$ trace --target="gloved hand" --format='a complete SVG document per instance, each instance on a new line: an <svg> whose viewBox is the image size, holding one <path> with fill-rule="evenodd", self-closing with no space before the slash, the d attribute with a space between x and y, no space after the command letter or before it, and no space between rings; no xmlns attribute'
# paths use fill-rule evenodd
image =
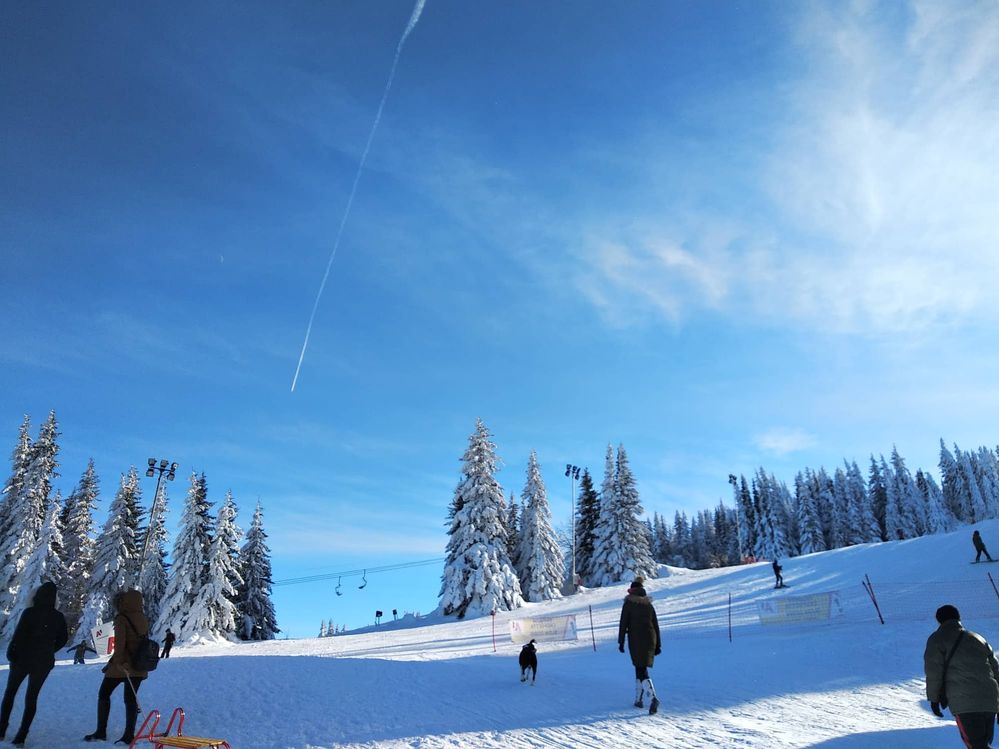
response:
<svg viewBox="0 0 999 749"><path fill-rule="evenodd" d="M624 646L623 644L619 644L619 651L620 653L624 653Z"/></svg>
<svg viewBox="0 0 999 749"><path fill-rule="evenodd" d="M654 653L654 655L658 656L661 655L661 647L656 647Z"/></svg>
<svg viewBox="0 0 999 749"><path fill-rule="evenodd" d="M945 717L940 707L939 702L931 701L930 706L933 713L938 717Z"/></svg>

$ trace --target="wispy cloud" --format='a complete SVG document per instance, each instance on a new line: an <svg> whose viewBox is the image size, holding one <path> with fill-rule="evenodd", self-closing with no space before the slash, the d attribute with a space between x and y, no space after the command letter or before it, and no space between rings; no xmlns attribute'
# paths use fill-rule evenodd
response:
<svg viewBox="0 0 999 749"><path fill-rule="evenodd" d="M994 289L999 281L999 255L994 248L999 227L999 182L994 178L999 165L999 7L993 2L963 3L914 2L907 12L894 12L877 3L811 5L802 11L793 40L803 73L784 76L785 95L773 99L773 132L764 138L731 144L763 167L752 177L721 173L715 179L746 179L747 203L763 203L763 211L745 210L739 204L697 209L695 218L663 214L644 235L589 224L578 288L615 323L634 321L637 308L674 322L705 307L813 330L844 333L917 333L999 315ZM721 242L706 229L714 221L735 227L732 235Z"/></svg>
<svg viewBox="0 0 999 749"><path fill-rule="evenodd" d="M813 436L801 429L793 428L777 427L755 435L752 439L753 444L761 450L780 456L784 456L794 452L798 452L815 446L817 442Z"/></svg>

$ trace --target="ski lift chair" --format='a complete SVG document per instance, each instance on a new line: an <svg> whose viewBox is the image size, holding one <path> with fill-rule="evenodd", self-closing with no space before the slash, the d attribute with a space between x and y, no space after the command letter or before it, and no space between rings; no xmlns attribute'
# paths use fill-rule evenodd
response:
<svg viewBox="0 0 999 749"><path fill-rule="evenodd" d="M129 746L133 749L141 741L147 741L159 749L166 747L176 747L180 749L231 749L230 743L223 739L202 737L198 736L183 735L183 728L186 716L183 709L179 707L173 711L165 732L159 735L155 732L160 719L160 712L154 709L148 713L140 729ZM170 735L176 719L177 731L175 735ZM146 733L146 727L152 722Z"/></svg>

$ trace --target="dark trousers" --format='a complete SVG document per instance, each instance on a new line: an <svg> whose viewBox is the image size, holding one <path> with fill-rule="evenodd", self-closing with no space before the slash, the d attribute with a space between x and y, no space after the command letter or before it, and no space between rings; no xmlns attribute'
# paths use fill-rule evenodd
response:
<svg viewBox="0 0 999 749"><path fill-rule="evenodd" d="M161 656L161 658L169 658L171 649L173 644L168 644L164 646Z"/></svg>
<svg viewBox="0 0 999 749"><path fill-rule="evenodd" d="M105 735L110 711L110 699L112 694L117 687L124 684L124 699L126 715L126 725L123 737L131 739L134 735L138 712L137 692L144 678L131 677L130 679L105 677L100 686L98 696L98 722L96 734Z"/></svg>
<svg viewBox="0 0 999 749"><path fill-rule="evenodd" d="M992 744L997 717L996 713L976 712L972 713L962 713L955 715L956 722L965 745L969 749L992 749Z"/></svg>
<svg viewBox="0 0 999 749"><path fill-rule="evenodd" d="M975 561L979 562L982 554L984 553L986 557L989 561L993 561L987 550L984 546L977 550Z"/></svg>
<svg viewBox="0 0 999 749"><path fill-rule="evenodd" d="M649 679L648 667L644 665L640 666L636 665L635 667L636 679L642 681Z"/></svg>
<svg viewBox="0 0 999 749"><path fill-rule="evenodd" d="M36 712L38 695L51 669L49 666L31 669L11 663L6 687L0 707L0 729L6 732L15 697L17 692L25 678L28 678L28 683L21 726L17 734L22 737L27 734Z"/></svg>

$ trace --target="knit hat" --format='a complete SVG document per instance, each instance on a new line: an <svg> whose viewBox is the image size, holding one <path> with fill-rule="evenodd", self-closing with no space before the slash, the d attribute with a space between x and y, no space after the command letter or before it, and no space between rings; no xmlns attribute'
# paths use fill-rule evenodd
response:
<svg viewBox="0 0 999 749"><path fill-rule="evenodd" d="M632 582L630 588L644 588L645 579L640 576L636 576Z"/></svg>
<svg viewBox="0 0 999 749"><path fill-rule="evenodd" d="M941 624L950 620L960 620L960 614L957 608L949 604L940 607L936 612L936 620Z"/></svg>

